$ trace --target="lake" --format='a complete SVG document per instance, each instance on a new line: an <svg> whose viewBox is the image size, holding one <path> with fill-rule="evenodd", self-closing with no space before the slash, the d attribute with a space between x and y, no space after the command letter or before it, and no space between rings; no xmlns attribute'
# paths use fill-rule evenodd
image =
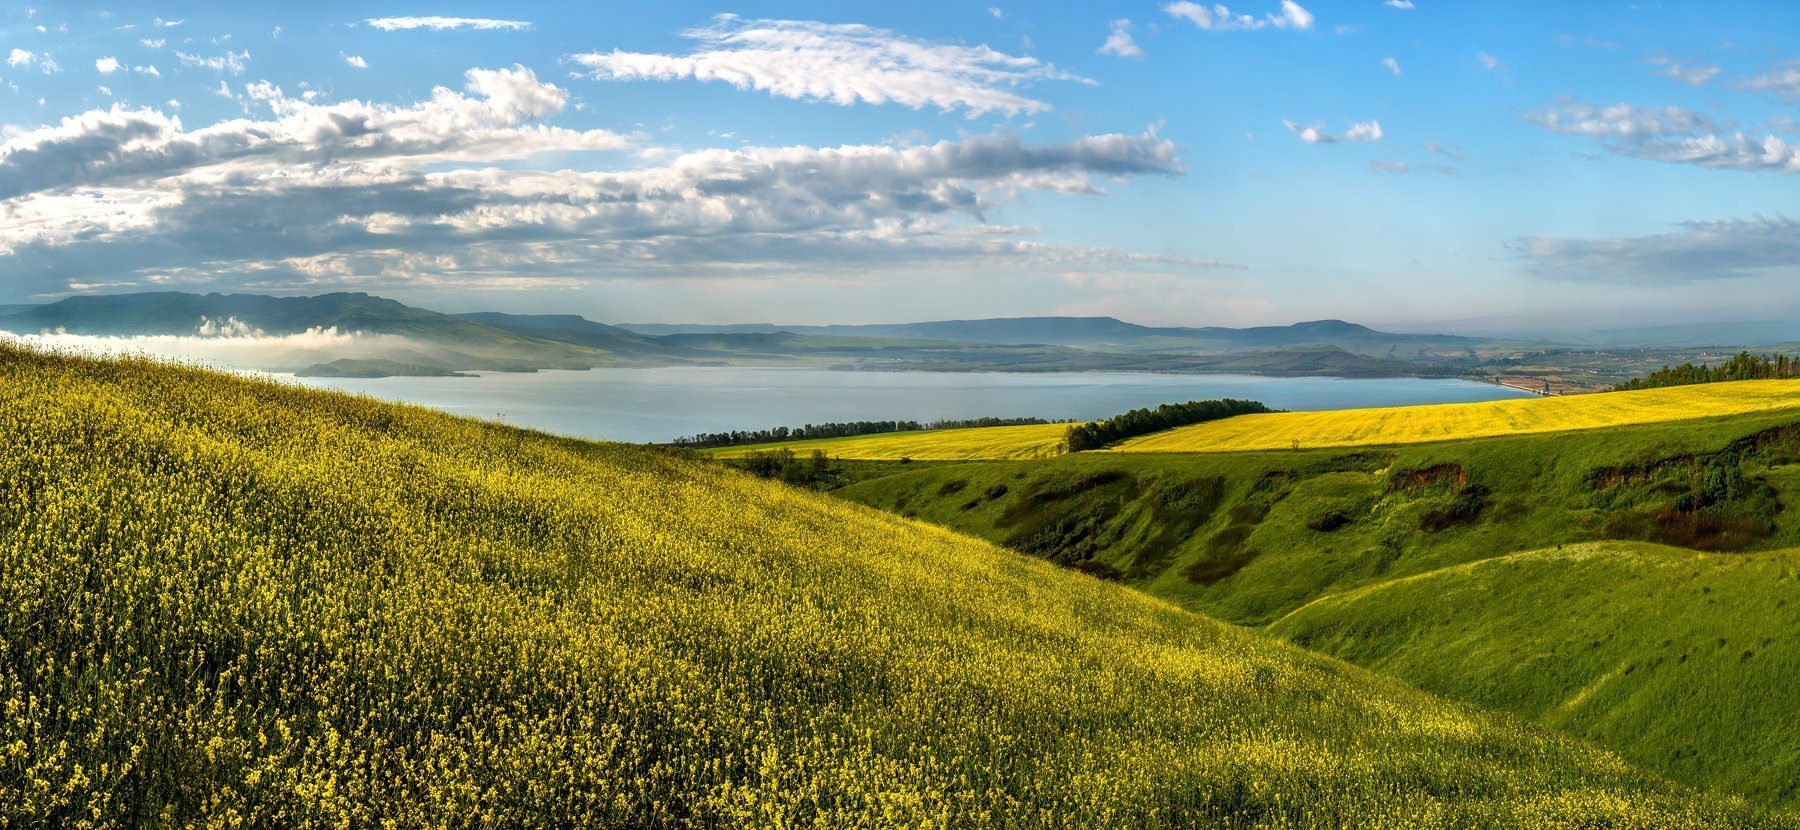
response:
<svg viewBox="0 0 1800 830"><path fill-rule="evenodd" d="M861 372L812 369L721 367L675 367L669 368L493 373L463 378L295 378L306 385L355 392L567 435L627 442L662 442L697 433L839 421L964 419L987 416L1093 419L1163 403L1230 397L1257 400L1279 409L1310 410L1492 400L1529 395L1517 390L1466 380L1402 378L1360 379L1133 373L1129 372L1011 373Z"/></svg>

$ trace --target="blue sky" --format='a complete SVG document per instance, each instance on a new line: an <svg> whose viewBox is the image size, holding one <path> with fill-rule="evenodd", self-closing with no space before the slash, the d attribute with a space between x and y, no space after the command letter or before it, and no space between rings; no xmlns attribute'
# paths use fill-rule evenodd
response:
<svg viewBox="0 0 1800 830"><path fill-rule="evenodd" d="M1219 6L1179 2L975 4L673 3L41 4L0 10L0 121L7 131L0 155L0 302L40 301L78 292L166 289L306 293L360 289L446 310L575 311L603 321L863 322L1039 314L1109 314L1147 323L1254 325L1333 316L1401 328L1498 331L1800 317L1800 226L1793 221L1800 7L1785 3L1254 2Z"/></svg>

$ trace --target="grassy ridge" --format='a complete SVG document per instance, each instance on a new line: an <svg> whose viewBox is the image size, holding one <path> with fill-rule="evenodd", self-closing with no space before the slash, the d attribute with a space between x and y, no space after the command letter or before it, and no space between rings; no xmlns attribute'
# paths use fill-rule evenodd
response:
<svg viewBox="0 0 1800 830"><path fill-rule="evenodd" d="M1437 405L1251 415L1166 431L1125 442L1116 449L1127 452L1207 452L1396 445L1485 437L1591 429L1729 415L1800 406L1800 380L1762 380L1614 393Z"/></svg>
<svg viewBox="0 0 1800 830"><path fill-rule="evenodd" d="M0 825L113 826L125 824L694 826L973 827L1208 825L1225 827L1796 826L1796 822L1674 788L1599 751L1482 713L946 531L646 450L565 440L415 409L138 362L105 363L0 351L0 647Z"/></svg>
<svg viewBox="0 0 1800 830"><path fill-rule="evenodd" d="M1060 454L1070 424L1053 423L1012 426L912 431L837 438L803 440L722 448L705 451L716 458L737 458L754 452L787 449L801 456L818 449L831 457L851 460L897 460L903 458L934 461L1005 460L1043 458Z"/></svg>
<svg viewBox="0 0 1800 830"><path fill-rule="evenodd" d="M1800 709L1800 652L1791 639L1800 626L1800 551L1715 555L1649 545L1607 543L1523 553L1395 580L1314 601L1271 626L1275 633L1454 697L1509 711L1615 748L1626 756L1685 781L1743 792L1773 803L1800 805L1800 757L1793 740L1793 714Z"/></svg>

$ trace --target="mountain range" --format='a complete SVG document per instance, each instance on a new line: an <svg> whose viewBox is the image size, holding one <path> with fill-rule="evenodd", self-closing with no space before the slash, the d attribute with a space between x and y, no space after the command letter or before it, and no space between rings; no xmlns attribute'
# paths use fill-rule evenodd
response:
<svg viewBox="0 0 1800 830"><path fill-rule="evenodd" d="M1225 371L1288 374L1385 375L1444 373L1443 366L1472 357L1479 340L1449 335L1395 334L1339 320L1248 328L1143 326L1108 317L1022 317L880 325L777 326L768 324L714 326L667 324L610 325L567 314L528 315L491 312L446 314L363 293L335 293L309 297L155 292L72 297L38 306L0 306L0 332L98 338L205 338L219 344L232 336L295 341L292 348L257 358L249 368L317 374L374 375L672 365L805 365L837 368L1014 371L1086 370ZM337 336L329 345L303 341L303 335L324 332Z"/></svg>

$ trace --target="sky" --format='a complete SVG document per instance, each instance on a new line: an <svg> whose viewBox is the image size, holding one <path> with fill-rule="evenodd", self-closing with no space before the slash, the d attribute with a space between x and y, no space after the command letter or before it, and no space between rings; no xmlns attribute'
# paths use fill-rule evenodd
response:
<svg viewBox="0 0 1800 830"><path fill-rule="evenodd" d="M0 6L0 303L44 302L77 293L171 290L304 294L362 290L445 311L575 312L603 322L861 323L1026 315L1110 315L1145 324L1256 325L1335 317L1396 329L1489 333L1800 318L1800 223L1793 172L1800 171L1800 4L1247 0L1235 3L701 3L365 2L352 3L68 3Z"/></svg>

